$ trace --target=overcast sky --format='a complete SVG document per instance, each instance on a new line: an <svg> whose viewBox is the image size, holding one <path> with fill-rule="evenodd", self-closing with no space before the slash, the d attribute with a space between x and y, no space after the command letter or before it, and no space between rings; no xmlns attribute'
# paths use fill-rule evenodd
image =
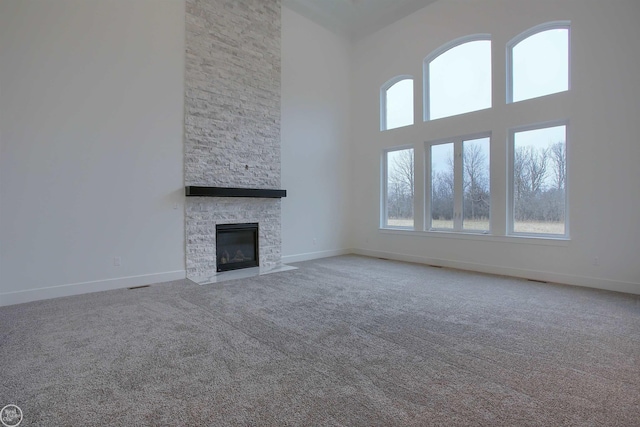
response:
<svg viewBox="0 0 640 427"><path fill-rule="evenodd" d="M429 65L430 89L430 119L435 119L491 107L491 42L487 40L480 40L459 45L445 52L433 60ZM567 29L554 29L535 34L516 45L513 49L513 98L515 102L562 91L568 90L569 42ZM413 80L407 79L397 83L387 91L387 129L414 124ZM517 133L516 145L520 146L529 145L546 146L566 139L566 130L564 126ZM453 156L452 146L439 146L432 149L432 166L436 172L448 167L448 158ZM487 143L486 153L487 159L489 154Z"/></svg>

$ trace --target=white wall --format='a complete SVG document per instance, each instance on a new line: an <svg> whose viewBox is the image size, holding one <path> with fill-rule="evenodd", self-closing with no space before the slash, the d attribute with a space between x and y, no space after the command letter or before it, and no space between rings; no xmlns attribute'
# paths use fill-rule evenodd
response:
<svg viewBox="0 0 640 427"><path fill-rule="evenodd" d="M349 148L350 132L350 43L289 9L282 7L282 104L281 135L282 187L288 191L287 197L282 200L282 252L284 263L344 253L349 246L348 214L350 190Z"/></svg>
<svg viewBox="0 0 640 427"><path fill-rule="evenodd" d="M640 228L637 224L640 207L640 124L638 118L640 91L637 74L640 69L640 2L619 0L603 2L575 0L552 1L508 0L478 0L474 1L440 1L358 42L354 47L352 104L354 185L353 210L354 245L360 253L609 289L640 293ZM415 144L418 169L423 158L425 141L492 130L491 172L493 233L497 236L454 237L425 233L379 231L380 193L380 161L382 148L408 144ZM570 242L526 240L505 236L506 206L506 148L507 128L558 119L569 119L569 164ZM493 109L422 123L422 60L432 51L450 40L474 33L491 33L493 38ZM571 91L513 105L505 105L505 44L516 35L538 24L557 20L572 20L572 86ZM400 74L415 75L416 125L385 132L379 132L379 88L387 79ZM420 224L425 197L419 197L417 215ZM423 191L424 183L420 178L416 190Z"/></svg>
<svg viewBox="0 0 640 427"><path fill-rule="evenodd" d="M290 193L282 202L283 260L287 262L341 253L353 246L361 253L640 293L640 230L635 222L640 208L640 122L638 116L640 49L639 4L632 0L612 2L500 0L477 0L473 2L440 1L353 45L284 7L282 23L282 187ZM184 1L167 0L115 0L99 2L80 0L3 0L0 7L0 305L50 297L161 281L184 277L183 144ZM505 147L507 127L559 118L570 119L570 241L565 243L522 241L507 237L495 225L505 223L505 196L494 197L492 215L495 237L441 238L425 233L396 233L379 230L380 155L382 148L413 143L421 153L423 141L481 131L492 130L492 189L506 187ZM480 31L494 34L494 109L381 133L378 121L380 85L396 74L414 74L418 99L422 89L422 59L431 51L451 39ZM511 106L504 105L504 43L517 34L541 22L562 19L572 20L572 91ZM415 117L422 117L422 106L417 102ZM112 265L116 256L123 258L121 267Z"/></svg>
<svg viewBox="0 0 640 427"><path fill-rule="evenodd" d="M56 296L184 278L183 139L184 2L172 0L119 0L92 2L81 0L7 0L0 2L0 305ZM114 257L121 257L122 266L114 266Z"/></svg>

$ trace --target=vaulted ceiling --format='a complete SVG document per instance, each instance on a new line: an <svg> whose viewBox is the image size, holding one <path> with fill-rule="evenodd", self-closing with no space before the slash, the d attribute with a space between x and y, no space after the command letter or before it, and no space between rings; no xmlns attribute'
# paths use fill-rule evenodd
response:
<svg viewBox="0 0 640 427"><path fill-rule="evenodd" d="M362 38L436 1L437 0L283 0L283 5L336 33L355 39Z"/></svg>

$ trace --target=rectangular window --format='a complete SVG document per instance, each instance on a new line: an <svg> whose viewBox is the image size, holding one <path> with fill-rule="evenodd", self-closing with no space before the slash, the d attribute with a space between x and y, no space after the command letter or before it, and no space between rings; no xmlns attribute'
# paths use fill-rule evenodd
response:
<svg viewBox="0 0 640 427"><path fill-rule="evenodd" d="M431 145L431 228L438 230L453 230L454 226L454 143L442 143L435 145Z"/></svg>
<svg viewBox="0 0 640 427"><path fill-rule="evenodd" d="M511 164L511 233L518 234L560 236L567 236L566 215L566 185L567 181L566 170L566 145L567 125L563 124L549 127L534 127L510 131L512 153Z"/></svg>
<svg viewBox="0 0 640 427"><path fill-rule="evenodd" d="M388 150L384 154L384 210L383 227L392 228L414 228L414 148Z"/></svg>
<svg viewBox="0 0 640 427"><path fill-rule="evenodd" d="M459 231L488 233L490 229L490 137L487 133L479 136L453 138L448 141L430 143L427 150L429 154L430 176L429 188L431 193L429 210L430 216L430 229L438 231Z"/></svg>
<svg viewBox="0 0 640 427"><path fill-rule="evenodd" d="M463 155L462 159L463 177L463 229L466 231L479 231L488 232L490 228L489 218L490 214L490 139L487 137L463 141Z"/></svg>

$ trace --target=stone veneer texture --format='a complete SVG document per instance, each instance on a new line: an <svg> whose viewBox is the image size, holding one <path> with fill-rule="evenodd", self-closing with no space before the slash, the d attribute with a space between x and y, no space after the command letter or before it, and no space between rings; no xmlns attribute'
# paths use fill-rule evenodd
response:
<svg viewBox="0 0 640 427"><path fill-rule="evenodd" d="M257 188L280 188L280 57L281 0L186 0L185 132L185 185ZM281 219L279 199L208 198L189 197L186 202L186 237L187 277L194 279L211 276L216 272L215 247L215 224L259 222L260 267L273 267L281 262Z"/></svg>

